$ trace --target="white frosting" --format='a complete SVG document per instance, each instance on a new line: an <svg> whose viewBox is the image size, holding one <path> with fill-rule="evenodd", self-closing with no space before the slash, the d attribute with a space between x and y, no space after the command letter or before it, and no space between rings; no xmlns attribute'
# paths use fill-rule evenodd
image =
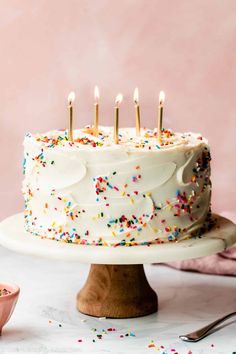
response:
<svg viewBox="0 0 236 354"><path fill-rule="evenodd" d="M109 245L155 243L181 240L191 231L201 228L209 214L211 191L208 141L197 134L189 133L183 134L164 131L162 138L163 144L160 148L157 144L156 133L149 130L141 130L141 138L135 137L135 130L131 128L120 129L120 141L118 145L113 143L113 129L108 127L100 127L101 131L98 137L89 134L90 130L75 130L74 135L74 143L68 142L66 132L55 131L49 132L44 135L27 135L24 140L25 158L24 164L25 178L23 184L23 189L26 205L25 220L26 229L37 235L76 243Z"/></svg>

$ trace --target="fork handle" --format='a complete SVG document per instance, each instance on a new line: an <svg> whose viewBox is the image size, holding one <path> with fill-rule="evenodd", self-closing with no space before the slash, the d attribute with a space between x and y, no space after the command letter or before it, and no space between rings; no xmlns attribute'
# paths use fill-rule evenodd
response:
<svg viewBox="0 0 236 354"><path fill-rule="evenodd" d="M236 312L232 312L213 322L204 327L193 332L188 334L179 336L179 338L185 341L189 341L194 342L199 340L203 338L215 327L221 323L232 317L236 315Z"/></svg>

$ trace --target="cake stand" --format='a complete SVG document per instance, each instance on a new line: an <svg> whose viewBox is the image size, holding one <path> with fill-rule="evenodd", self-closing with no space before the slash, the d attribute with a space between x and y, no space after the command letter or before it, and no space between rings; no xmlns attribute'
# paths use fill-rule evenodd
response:
<svg viewBox="0 0 236 354"><path fill-rule="evenodd" d="M211 255L229 248L236 242L236 225L227 219L215 214L217 221L214 227L199 238L184 240L178 243L171 243L155 245L127 247L123 246L115 247L78 245L69 243L58 242L33 236L24 230L24 220L23 213L11 216L0 223L0 244L11 250L34 256L38 256L69 261L75 261L92 264L86 283L77 296L77 307L80 312L97 317L124 318L143 316L156 312L158 308L158 300L156 294L147 281L144 271L143 264L148 263L159 263L194 258Z"/></svg>

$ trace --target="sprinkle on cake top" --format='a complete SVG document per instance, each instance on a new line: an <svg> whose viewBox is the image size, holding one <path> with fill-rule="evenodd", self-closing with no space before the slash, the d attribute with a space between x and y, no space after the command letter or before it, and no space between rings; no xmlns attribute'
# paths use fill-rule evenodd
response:
<svg viewBox="0 0 236 354"><path fill-rule="evenodd" d="M163 129L162 134L162 142L160 146L157 141L157 131L149 129L142 129L140 138L136 136L134 128L121 128L119 134L119 145L114 144L113 137L113 128L109 127L100 127L98 136L97 137L93 135L93 129L91 126L87 126L86 128L74 131L74 142L69 141L67 130L56 130L48 132L44 134L33 134L29 133L26 135L26 139L33 139L37 145L43 148L59 148L63 147L68 148L104 148L114 147L119 148L125 147L129 149L140 149L143 151L150 150L154 151L159 150L164 150L181 145L191 144L196 145L196 143L208 142L200 134L186 133L178 133L168 129Z"/></svg>

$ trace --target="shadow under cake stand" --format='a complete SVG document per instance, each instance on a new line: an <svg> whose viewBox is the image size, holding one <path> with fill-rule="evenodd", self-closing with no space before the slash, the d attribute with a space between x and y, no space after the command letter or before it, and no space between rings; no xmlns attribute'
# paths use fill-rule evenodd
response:
<svg viewBox="0 0 236 354"><path fill-rule="evenodd" d="M215 214L217 221L214 227L199 238L184 240L178 243L171 243L128 247L122 246L114 247L78 245L70 243L59 242L30 235L24 228L24 217L22 213L11 216L0 223L0 244L8 249L30 255L91 264L90 271L86 283L77 295L77 309L82 313L98 317L127 318L147 315L158 311L158 299L156 294L149 284L145 275L143 264L152 263L158 263L188 259L211 255L229 248L236 242L236 224L225 218Z"/></svg>

